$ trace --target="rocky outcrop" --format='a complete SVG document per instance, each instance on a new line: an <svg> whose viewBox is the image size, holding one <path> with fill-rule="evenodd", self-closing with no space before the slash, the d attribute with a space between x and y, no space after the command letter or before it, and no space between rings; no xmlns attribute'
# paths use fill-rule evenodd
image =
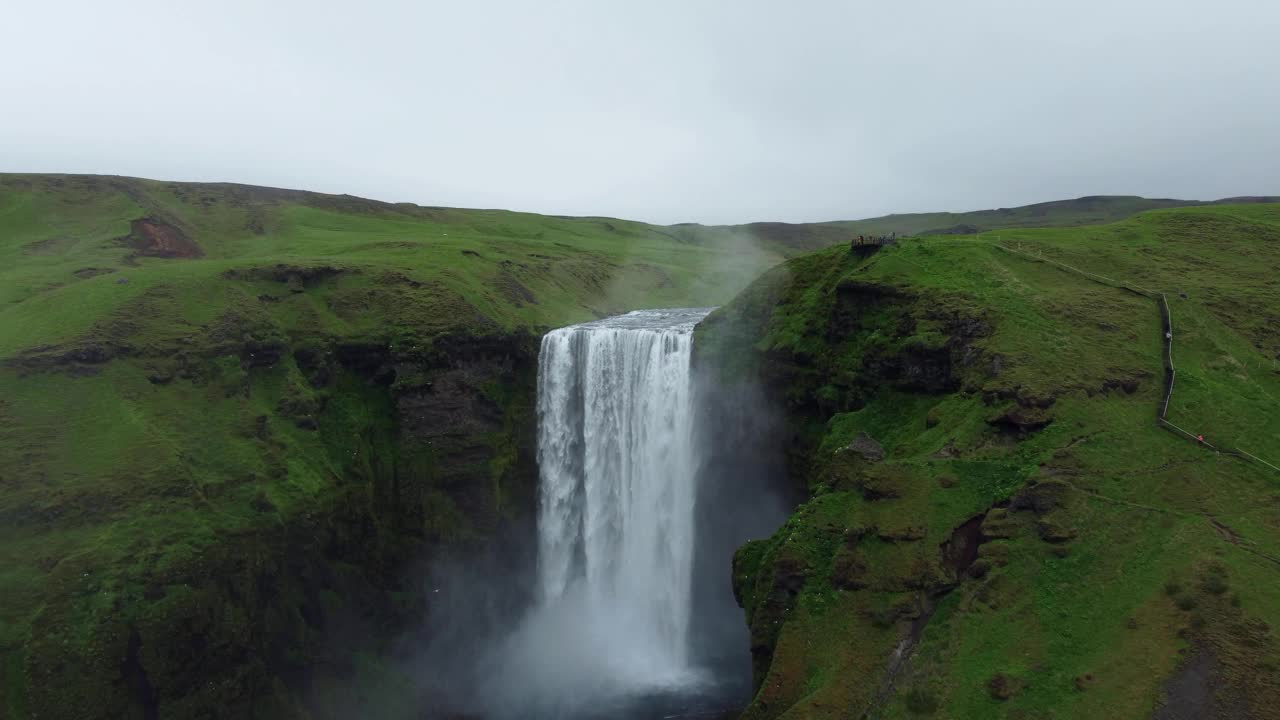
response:
<svg viewBox="0 0 1280 720"><path fill-rule="evenodd" d="M805 518L819 506L844 508L846 518L866 504L890 505L913 493L918 480L889 460L889 448L863 429L837 448L823 452L817 448L830 416L857 410L887 388L906 393L941 394L957 391L968 377L987 374L979 341L992 332L985 318L962 312L915 291L849 276L802 296L795 292L798 272L768 276L732 305L714 314L698 329L697 361L722 378L747 378L763 389L763 404L783 412L785 431L774 435L786 448L791 492L803 488L821 497L803 506L773 538L746 544L734 558L735 595L746 612L751 634L753 678L760 695L744 717L772 717L787 706L770 698L786 696L785 679L797 672L795 650L779 650L780 639L800 606L831 603L831 593L873 628L890 630L902 623L908 635L921 629L935 596L958 583L978 556L982 516L962 523L946 541L930 540L927 528L920 521L886 525L868 523L842 528ZM844 255L839 261L848 267L863 260ZM768 348L751 354L743 349Z"/></svg>
<svg viewBox="0 0 1280 720"><path fill-rule="evenodd" d="M956 391L966 384L977 386L993 372L981 344L993 331L985 314L940 296L847 275L825 280L821 293L802 295L797 277L819 275L836 255L830 252L803 258L768 273L731 305L711 314L697 329L694 361L715 368L722 378L747 378L762 389L764 402L786 415L787 472L795 489L807 489L820 426L834 414L856 410L886 388L907 392L939 395ZM868 444L853 441L867 452L855 452L873 462L878 453ZM849 267L861 261L842 253L839 266ZM743 349L768 346L754 353Z"/></svg>
<svg viewBox="0 0 1280 720"><path fill-rule="evenodd" d="M864 459L872 462L876 462L884 459L885 453L883 447L864 431L859 433L858 436L843 449L859 455Z"/></svg>

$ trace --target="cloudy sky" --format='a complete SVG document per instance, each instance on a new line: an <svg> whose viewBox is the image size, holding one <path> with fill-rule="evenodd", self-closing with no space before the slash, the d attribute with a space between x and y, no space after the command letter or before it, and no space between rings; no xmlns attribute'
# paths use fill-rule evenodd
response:
<svg viewBox="0 0 1280 720"><path fill-rule="evenodd" d="M1195 198L1280 193L1280 4L1272 0L846 0L666 0L240 1L47 1L10 4L0 34L0 171L110 173L179 180L222 180L349 193L393 201L618 216L661 222L840 219L909 211L978 209L1092 194L1135 194Z"/></svg>

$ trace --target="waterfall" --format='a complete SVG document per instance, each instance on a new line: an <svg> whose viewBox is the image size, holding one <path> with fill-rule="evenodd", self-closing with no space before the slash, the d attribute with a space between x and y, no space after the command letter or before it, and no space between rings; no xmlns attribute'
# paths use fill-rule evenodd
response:
<svg viewBox="0 0 1280 720"><path fill-rule="evenodd" d="M752 383L741 381L727 388L713 371L695 382L691 366L693 330L710 309L645 310L552 331L542 338L537 393L539 488L536 595L523 618L483 651L469 709L491 720L591 720L632 718L725 716L748 701L752 692L750 640L732 596L728 573L734 549L751 537L767 537L787 513L768 488L782 474L770 412Z"/></svg>
<svg viewBox="0 0 1280 720"><path fill-rule="evenodd" d="M593 684L639 691L675 684L690 677L688 635L691 610L696 457L693 437L690 368L692 330L710 309L645 310L549 332L542 340L538 380L540 494L538 522L539 602L543 616L556 616L562 657L579 657L573 672L594 674Z"/></svg>

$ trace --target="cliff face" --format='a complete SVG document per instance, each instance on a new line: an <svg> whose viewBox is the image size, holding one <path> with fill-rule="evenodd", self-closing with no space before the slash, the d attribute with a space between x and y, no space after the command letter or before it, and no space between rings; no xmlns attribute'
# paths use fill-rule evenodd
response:
<svg viewBox="0 0 1280 720"><path fill-rule="evenodd" d="M461 554L530 527L536 493L533 402L538 338L530 333L443 335L410 347L372 342L253 343L207 355L139 357L124 353L102 362L60 359L44 366L30 358L21 369L23 383L39 382L71 395L109 376L113 384L91 390L113 400L131 397L152 407L199 402L177 426L175 463L163 463L163 450L131 465L146 493L94 499L84 490L82 513L25 520L28 530L56 543L76 532L103 532L100 547L54 562L32 619L18 675L28 713L43 718L136 717L324 717L338 702L368 706L348 698L363 681L377 677L395 638L420 626L431 612L431 591L421 580L437 557ZM105 429L87 428L79 440L92 443ZM146 527L146 534L116 528L123 521ZM96 525L103 513L112 525Z"/></svg>
<svg viewBox="0 0 1280 720"><path fill-rule="evenodd" d="M1280 649L1268 624L1276 607L1257 592L1253 603L1228 591L1273 573L1228 543L1192 507L1231 507L1241 520L1255 512L1221 493L1267 493L1261 467L1220 459L1155 427L1149 418L1160 397L1159 314L1151 303L1119 291L1081 287L1072 276L984 248L936 241L910 241L864 259L839 248L793 260L772 271L698 327L695 349L701 370L727 389L753 386L780 420L770 432L785 452L782 490L796 498L796 508L778 531L740 546L733 561L734 592L749 626L754 696L743 718L956 717L1147 717L1161 703L1191 702L1200 686L1220 687L1218 698L1197 705L1205 714L1243 707L1250 717L1272 717L1280 675L1270 663ZM1202 659L1177 670L1188 649L1227 660L1210 672ZM1187 495L1190 477L1215 477L1195 485L1204 496ZM1257 662L1240 663L1250 647L1257 648Z"/></svg>
<svg viewBox="0 0 1280 720"><path fill-rule="evenodd" d="M946 296L862 278L866 257L831 252L794 261L773 271L732 304L710 317L699 329L699 359L709 375L717 375L725 387L757 387L763 405L784 418L773 437L785 450L786 491L801 507L772 539L750 541L733 558L734 595L747 614L756 698L746 717L769 717L788 708L775 696L796 690L782 687L784 675L802 675L804 666L828 660L820 648L778 645L804 606L814 605L820 614L852 612L863 615L843 618L865 636L860 655L870 661L890 643L911 638L911 626L932 611L935 599L955 585L977 555L976 525L959 516L953 529L948 518L914 518L903 497L919 493L910 470L885 463L886 450L866 429L884 438L878 427L900 420L889 406L928 407L967 385L972 388L994 373L981 343L993 330L981 310ZM831 419L841 417L871 419L865 426L830 428ZM799 677L788 677L786 683L805 682Z"/></svg>
<svg viewBox="0 0 1280 720"><path fill-rule="evenodd" d="M0 717L303 716L326 710L350 717L380 697L412 698L419 681L396 674L390 639L428 626L445 593L423 586L433 567L488 553L499 577L528 564L536 482L532 445L537 327L562 325L634 307L707 305L730 297L750 276L798 248L753 241L728 231L697 238L637 222L396 205L357 198L237 185L160 182L121 177L0 174L0 588ZM521 602L503 589L500 604Z"/></svg>

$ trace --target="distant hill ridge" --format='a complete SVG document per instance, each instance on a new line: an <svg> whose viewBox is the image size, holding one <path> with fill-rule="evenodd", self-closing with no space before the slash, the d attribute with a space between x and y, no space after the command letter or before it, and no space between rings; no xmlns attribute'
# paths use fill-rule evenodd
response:
<svg viewBox="0 0 1280 720"><path fill-rule="evenodd" d="M1138 196L1102 196L1096 195L1067 200L1051 201L1010 208L1000 208L957 213L952 212L896 214L854 221L838 221L828 224L856 231L877 233L885 231L909 234L965 234L1012 227L1056 227L1101 224L1118 221L1144 211L1169 208L1211 205L1258 203L1270 203L1280 201L1277 196L1241 196L1208 201L1161 198L1145 198Z"/></svg>
<svg viewBox="0 0 1280 720"><path fill-rule="evenodd" d="M1149 210L1210 205L1268 203L1280 202L1280 196L1238 196L1206 201L1119 195L1092 195L1071 199L1048 201L1022 206L958 212L895 213L870 218L800 223L769 221L713 225L690 222L650 226L669 229L674 237L688 241L700 241L709 233L749 231L761 238L790 248L808 250L844 241L851 234L885 234L914 235L967 234L1014 227L1058 227L1102 224L1118 221ZM505 212L501 210L423 205L407 202L389 202L356 196L226 182L191 182L159 181L126 176L77 174L30 174L0 173L0 180L11 186L37 182L47 188L50 183L69 182L82 187L95 185L124 192L159 183L172 188L186 187L190 192L213 192L244 204L288 202L343 212L390 212L439 220L440 213ZM604 216L545 215L552 219L607 221L618 219Z"/></svg>
<svg viewBox="0 0 1280 720"><path fill-rule="evenodd" d="M862 219L808 223L756 222L744 224L707 226L694 223L683 223L670 226L672 230L698 240L720 233L748 233L769 243L797 249L814 249L844 242L852 235L942 235L969 234L1009 228L1064 227L1105 224L1125 219L1149 210L1210 205L1266 203L1280 202L1278 196L1241 196L1210 201L1144 198L1139 196L1100 196L1096 195L1067 200L1048 201L1025 206L961 212L903 213Z"/></svg>

